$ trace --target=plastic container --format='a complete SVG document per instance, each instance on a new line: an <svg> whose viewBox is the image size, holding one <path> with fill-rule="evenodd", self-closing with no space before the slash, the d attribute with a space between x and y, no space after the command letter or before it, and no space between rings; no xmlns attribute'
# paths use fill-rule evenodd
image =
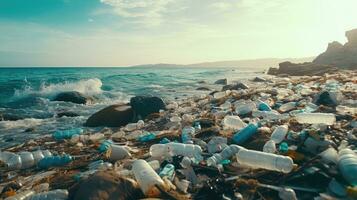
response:
<svg viewBox="0 0 357 200"><path fill-rule="evenodd" d="M282 125L277 127L276 127L272 134L270 139L274 141L277 144L281 143L285 138L288 132L288 126L286 125Z"/></svg>
<svg viewBox="0 0 357 200"><path fill-rule="evenodd" d="M56 140L71 139L73 135L79 135L83 133L85 131L81 128L72 128L74 129L64 130L59 130L54 132L53 135L53 136Z"/></svg>
<svg viewBox="0 0 357 200"><path fill-rule="evenodd" d="M140 120L136 123L130 123L125 126L124 130L128 131L132 131L143 128L145 124L143 120Z"/></svg>
<svg viewBox="0 0 357 200"><path fill-rule="evenodd" d="M1 152L2 157L1 160L7 164L8 169L13 169L11 170L18 169L25 169L30 168L34 166L41 160L46 157L52 156L51 152L47 150L37 150L39 151L29 152L20 152L19 154L15 154L10 152Z"/></svg>
<svg viewBox="0 0 357 200"><path fill-rule="evenodd" d="M132 166L132 170L137 181L143 193L148 197L158 197L160 193L160 192L156 187L156 185L160 186L165 187L164 181L161 178L148 163L144 160L139 159L139 160L134 161L133 165Z"/></svg>
<svg viewBox="0 0 357 200"><path fill-rule="evenodd" d="M266 103L260 100L259 99L257 106L258 104L257 108L258 106L258 110L263 111L271 111L272 110L270 106Z"/></svg>
<svg viewBox="0 0 357 200"><path fill-rule="evenodd" d="M171 164L167 164L160 172L159 175L161 178L166 177L171 181L173 181L175 174L175 166Z"/></svg>
<svg viewBox="0 0 357 200"><path fill-rule="evenodd" d="M222 122L223 124L224 129L227 130L229 129L238 130L245 128L247 126L246 123L245 123L241 120L239 116L225 116Z"/></svg>
<svg viewBox="0 0 357 200"><path fill-rule="evenodd" d="M190 144L194 143L192 141L192 138L195 134L195 128L191 127L184 127L182 130L181 137L182 143Z"/></svg>
<svg viewBox="0 0 357 200"><path fill-rule="evenodd" d="M322 159L324 162L337 164L338 162L338 154L336 150L334 148L330 147L329 148L319 154L322 158Z"/></svg>
<svg viewBox="0 0 357 200"><path fill-rule="evenodd" d="M263 152L270 153L274 153L278 150L276 148L276 143L272 140L268 140L270 141L267 141L263 147Z"/></svg>
<svg viewBox="0 0 357 200"><path fill-rule="evenodd" d="M111 144L109 149L107 153L107 157L112 161L115 161L120 160L131 157L131 155L127 148L123 146Z"/></svg>
<svg viewBox="0 0 357 200"><path fill-rule="evenodd" d="M345 180L353 186L357 186L357 154L353 151L350 149L346 148L341 150L340 149L338 156L338 166L341 173Z"/></svg>
<svg viewBox="0 0 357 200"><path fill-rule="evenodd" d="M67 190L63 189L56 189L58 190L54 190L37 194L33 195L26 199L27 200L67 200L68 198L68 194L69 194Z"/></svg>
<svg viewBox="0 0 357 200"><path fill-rule="evenodd" d="M236 155L238 163L242 165L247 166L253 168L260 168L275 171L286 173L288 173L292 171L294 165L293 160L289 157L258 151L244 149L240 149Z"/></svg>
<svg viewBox="0 0 357 200"><path fill-rule="evenodd" d="M232 138L235 144L243 144L250 139L253 135L257 133L258 127L256 124L250 124L243 129L238 132L239 133L234 134L233 138Z"/></svg>
<svg viewBox="0 0 357 200"><path fill-rule="evenodd" d="M279 109L280 112L287 112L292 110L296 108L296 102L289 102L287 103L286 103L280 106Z"/></svg>
<svg viewBox="0 0 357 200"><path fill-rule="evenodd" d="M68 164L69 163L73 161L73 158L69 155L64 155L62 156L54 156L46 157L43 159L38 163L38 167L41 168L45 169L51 167L63 166Z"/></svg>
<svg viewBox="0 0 357 200"><path fill-rule="evenodd" d="M239 115L245 115L250 113L254 110L256 109L256 105L255 103L250 101L251 102L247 102L236 104L235 107L235 112Z"/></svg>
<svg viewBox="0 0 357 200"><path fill-rule="evenodd" d="M283 115L275 111L253 111L252 114L253 117L261 117L267 120L282 120L287 119L290 117L287 115Z"/></svg>
<svg viewBox="0 0 357 200"><path fill-rule="evenodd" d="M220 153L217 153L212 156L206 160L207 165L210 166L216 166L222 162L224 160L230 159L233 156L239 152L239 150L244 149L243 147L236 145L230 145L223 149L224 150Z"/></svg>
<svg viewBox="0 0 357 200"><path fill-rule="evenodd" d="M202 150L200 146L192 144L172 143L169 143L165 144L155 144L150 147L150 154L152 157L159 158L169 158L176 155L185 156L197 159L198 161L202 160Z"/></svg>
<svg viewBox="0 0 357 200"><path fill-rule="evenodd" d="M144 134L138 137L137 140L140 142L148 142L155 139L156 137L157 136L153 133L148 133Z"/></svg>
<svg viewBox="0 0 357 200"><path fill-rule="evenodd" d="M321 124L332 125L336 122L336 118L334 114L330 113L300 113L295 116L295 117L298 122L304 124L304 123L309 124Z"/></svg>
<svg viewBox="0 0 357 200"><path fill-rule="evenodd" d="M26 190L28 191L24 191L13 196L7 198L4 200L26 200L31 196L35 194L36 193L32 190Z"/></svg>
<svg viewBox="0 0 357 200"><path fill-rule="evenodd" d="M227 138L223 137L214 137L208 142L207 147L207 151L212 154L213 153L220 152L225 148L228 146L227 143Z"/></svg>

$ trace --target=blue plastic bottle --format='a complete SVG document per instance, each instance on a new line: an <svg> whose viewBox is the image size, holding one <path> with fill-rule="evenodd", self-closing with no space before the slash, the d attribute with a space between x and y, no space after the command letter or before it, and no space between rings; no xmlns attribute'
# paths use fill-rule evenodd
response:
<svg viewBox="0 0 357 200"><path fill-rule="evenodd" d="M143 142L147 142L152 140L156 138L156 135L152 133L148 133L144 135L140 135L142 136L138 137L138 141Z"/></svg>
<svg viewBox="0 0 357 200"><path fill-rule="evenodd" d="M348 148L340 150L338 160L338 166L341 173L345 179L348 183L353 186L357 186L357 154L353 151L350 149L346 149Z"/></svg>
<svg viewBox="0 0 357 200"><path fill-rule="evenodd" d="M164 138L160 141L160 144L166 144L172 142L167 138L166 137Z"/></svg>
<svg viewBox="0 0 357 200"><path fill-rule="evenodd" d="M162 170L159 174L159 176L163 178L164 177L168 177L168 179L172 181L174 179L175 171L175 166L171 164L167 164Z"/></svg>
<svg viewBox="0 0 357 200"><path fill-rule="evenodd" d="M262 101L261 100L258 106L258 110L263 111L271 111L272 110L270 106L266 103Z"/></svg>
<svg viewBox="0 0 357 200"><path fill-rule="evenodd" d="M53 133L53 137L57 140L69 139L73 137L72 136L77 134L78 135L82 134L85 131L81 128L73 128L75 129L63 130L58 130Z"/></svg>
<svg viewBox="0 0 357 200"><path fill-rule="evenodd" d="M111 140L106 140L102 142L98 149L99 152L102 153L107 151L113 143L113 141Z"/></svg>
<svg viewBox="0 0 357 200"><path fill-rule="evenodd" d="M234 143L239 145L243 144L248 140L255 134L257 133L258 127L259 125L254 124L250 124L235 134L232 139L233 139Z"/></svg>
<svg viewBox="0 0 357 200"><path fill-rule="evenodd" d="M54 156L46 157L40 160L37 167L45 169L50 167L63 166L73 161L73 158L69 155L66 154L62 156Z"/></svg>

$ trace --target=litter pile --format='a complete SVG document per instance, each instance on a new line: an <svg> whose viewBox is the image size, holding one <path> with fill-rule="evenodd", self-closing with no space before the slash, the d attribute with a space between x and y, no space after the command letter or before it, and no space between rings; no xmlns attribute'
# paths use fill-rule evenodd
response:
<svg viewBox="0 0 357 200"><path fill-rule="evenodd" d="M221 91L174 101L167 102L166 109L118 129L105 128L97 132L79 128L68 130L59 130L52 134L8 149L3 149L0 153L1 182L0 186L1 198L10 200L121 199L137 199L151 197L166 199L281 199L285 200L304 199L357 199L357 193L357 77L355 72L339 72L322 76L304 77L285 77L257 78L250 82L225 85Z"/></svg>

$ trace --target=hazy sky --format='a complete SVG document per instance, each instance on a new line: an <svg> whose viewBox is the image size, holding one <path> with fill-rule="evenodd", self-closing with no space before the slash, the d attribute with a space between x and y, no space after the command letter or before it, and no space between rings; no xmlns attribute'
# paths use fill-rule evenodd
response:
<svg viewBox="0 0 357 200"><path fill-rule="evenodd" d="M45 65L68 66L119 66L150 63L177 63L181 64L209 61L244 59L275 57L301 57L314 56L325 50L327 43L334 40L345 42L344 32L350 29L357 28L357 0L0 0L0 66L25 66Z"/></svg>

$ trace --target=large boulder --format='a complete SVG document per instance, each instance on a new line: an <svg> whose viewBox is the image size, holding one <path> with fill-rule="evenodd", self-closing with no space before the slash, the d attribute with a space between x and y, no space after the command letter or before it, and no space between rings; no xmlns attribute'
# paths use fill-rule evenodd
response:
<svg viewBox="0 0 357 200"><path fill-rule="evenodd" d="M61 101L70 102L78 104L85 104L90 103L93 99L81 93L75 91L71 91L69 92L63 92L58 94L53 100L54 101Z"/></svg>
<svg viewBox="0 0 357 200"><path fill-rule="evenodd" d="M301 63L297 64L293 63L287 61L279 64L279 68L278 69L274 68L270 68L268 72L268 74L273 75L286 74L292 76L302 76L307 75L311 76L316 75L322 75L326 73L336 71L335 67L329 65L325 65L317 64L309 62Z"/></svg>
<svg viewBox="0 0 357 200"><path fill-rule="evenodd" d="M316 57L313 63L318 64L335 66L336 67L344 69L357 69L357 29L352 29L354 30L347 31L345 35L347 36L348 42L343 45L336 41L329 44L325 52Z"/></svg>
<svg viewBox="0 0 357 200"><path fill-rule="evenodd" d="M165 110L166 105L162 99L158 97L148 96L137 96L130 99L130 104L135 113L136 118L139 119L143 119L147 117L149 115L153 113L157 113L161 110Z"/></svg>
<svg viewBox="0 0 357 200"><path fill-rule="evenodd" d="M69 200L75 200L79 199L84 200L116 200L135 199L139 199L144 197L144 196L137 184L134 180L121 177L115 173L110 171L108 172L99 172L88 178L78 183L73 187L69 191Z"/></svg>
<svg viewBox="0 0 357 200"><path fill-rule="evenodd" d="M85 126L92 127L104 126L111 127L119 127L124 126L129 123L133 122L134 116L134 112L132 108L128 105L118 104L120 105L112 105L105 108L95 113L86 120Z"/></svg>

